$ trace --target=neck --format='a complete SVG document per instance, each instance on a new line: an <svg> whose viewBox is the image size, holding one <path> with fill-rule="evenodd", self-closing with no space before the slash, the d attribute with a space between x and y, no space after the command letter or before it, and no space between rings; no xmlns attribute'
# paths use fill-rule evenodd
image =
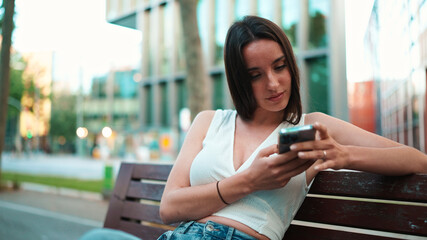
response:
<svg viewBox="0 0 427 240"><path fill-rule="evenodd" d="M246 125L251 126L257 126L262 125L267 127L270 126L277 126L281 123L283 122L284 111L274 112L269 112L262 110L257 109L254 113L252 119L247 121L244 121L240 118L242 122Z"/></svg>

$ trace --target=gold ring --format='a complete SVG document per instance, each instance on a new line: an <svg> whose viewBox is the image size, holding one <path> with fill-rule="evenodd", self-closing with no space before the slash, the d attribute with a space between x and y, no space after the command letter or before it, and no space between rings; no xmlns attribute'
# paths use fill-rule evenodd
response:
<svg viewBox="0 0 427 240"><path fill-rule="evenodd" d="M327 156L326 150L323 150L323 158L321 159L326 160Z"/></svg>

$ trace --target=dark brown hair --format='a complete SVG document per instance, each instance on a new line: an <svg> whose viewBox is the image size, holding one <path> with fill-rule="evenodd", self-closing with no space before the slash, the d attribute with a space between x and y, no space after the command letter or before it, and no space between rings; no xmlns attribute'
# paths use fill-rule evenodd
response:
<svg viewBox="0 0 427 240"><path fill-rule="evenodd" d="M257 103L252 90L251 81L243 56L243 47L256 40L263 39L268 39L277 42L280 46L286 59L287 64L291 78L291 92L289 101L284 113L284 121L294 124L299 123L302 113L301 99L299 90L300 88L299 71L295 59L291 44L282 29L274 23L266 19L255 16L246 16L243 20L235 22L228 30L225 43L224 52L225 69L229 88L235 107L240 117L244 120L251 120L257 107Z"/></svg>

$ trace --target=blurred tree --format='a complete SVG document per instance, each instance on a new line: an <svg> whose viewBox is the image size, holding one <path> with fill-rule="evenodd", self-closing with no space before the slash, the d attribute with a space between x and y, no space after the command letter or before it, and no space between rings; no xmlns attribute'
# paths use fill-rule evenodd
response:
<svg viewBox="0 0 427 240"><path fill-rule="evenodd" d="M16 54L12 54L11 64L12 64L10 71L10 82L9 97L10 97L18 101L20 101L22 97L24 90L23 74L25 67L26 64L22 57L19 54L15 53ZM8 118L10 117L14 117L18 115L19 115L19 110L15 108L8 108Z"/></svg>
<svg viewBox="0 0 427 240"><path fill-rule="evenodd" d="M1 178L1 159L4 143L5 138L6 122L6 118L8 103L9 92L10 78L10 56L12 41L12 34L14 26L13 19L15 4L15 0L3 0L2 7L4 10L1 26L2 26L2 40L0 58L0 180Z"/></svg>
<svg viewBox="0 0 427 240"><path fill-rule="evenodd" d="M11 58L10 81L10 85L8 101L7 118L6 124L5 143L3 147L3 151L16 150L19 154L22 149L21 141L19 131L20 118L21 106L21 101L23 94L25 88L24 87L23 74L26 64L23 58L17 53L12 53Z"/></svg>
<svg viewBox="0 0 427 240"><path fill-rule="evenodd" d="M194 119L195 115L201 111L209 108L209 98L207 88L207 76L204 65L201 43L198 29L197 12L197 4L198 0L179 0L181 20L183 28L184 42L185 57L187 78L186 79L188 88L189 100L189 106L191 114L191 118Z"/></svg>
<svg viewBox="0 0 427 240"><path fill-rule="evenodd" d="M52 145L55 152L59 147L59 150L64 151L74 151L74 147L76 136L77 123L76 120L77 119L76 114L76 96L70 95L60 94L56 95L56 94L52 96L52 108L50 124L50 130L49 134L52 140L53 138ZM54 145L58 143L60 145Z"/></svg>

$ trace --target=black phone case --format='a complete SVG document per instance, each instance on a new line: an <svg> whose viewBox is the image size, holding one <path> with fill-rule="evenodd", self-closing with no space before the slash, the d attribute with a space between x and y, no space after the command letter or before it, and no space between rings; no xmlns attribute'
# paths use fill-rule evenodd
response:
<svg viewBox="0 0 427 240"><path fill-rule="evenodd" d="M311 141L315 139L315 134L316 130L313 128L309 128L311 129L307 129L290 132L286 132L284 133L280 132L279 135L279 142L278 146L279 150L279 153L284 153L290 151L290 146L294 143L307 141Z"/></svg>

